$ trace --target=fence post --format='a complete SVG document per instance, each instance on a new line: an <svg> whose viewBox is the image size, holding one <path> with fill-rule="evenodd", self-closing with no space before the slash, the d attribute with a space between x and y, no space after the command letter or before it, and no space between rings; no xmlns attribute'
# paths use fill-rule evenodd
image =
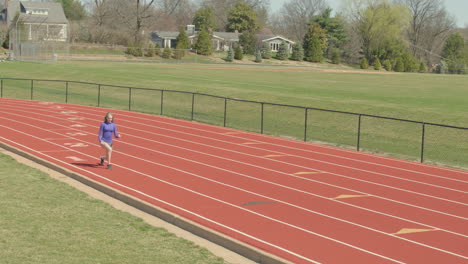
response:
<svg viewBox="0 0 468 264"><path fill-rule="evenodd" d="M66 81L66 85L65 98L65 103L68 103L68 90L69 86L68 88L69 84L69 83L70 82Z"/></svg>
<svg viewBox="0 0 468 264"><path fill-rule="evenodd" d="M161 90L161 95L160 110L160 115L163 115L163 104L164 90Z"/></svg>
<svg viewBox="0 0 468 264"><path fill-rule="evenodd" d="M261 134L263 134L264 126L264 104L262 101L261 106Z"/></svg>
<svg viewBox="0 0 468 264"><path fill-rule="evenodd" d="M426 125L423 121L422 126L422 130L421 147L421 157L420 162L423 163L424 161L424 151L425 135L425 127Z"/></svg>
<svg viewBox="0 0 468 264"><path fill-rule="evenodd" d="M357 151L360 151L360 143L361 127L361 116L363 115L359 114L358 123L358 128L357 143Z"/></svg>
<svg viewBox="0 0 468 264"><path fill-rule="evenodd" d="M304 142L307 142L307 133L308 117L308 108L305 108L305 113L304 128Z"/></svg>
<svg viewBox="0 0 468 264"><path fill-rule="evenodd" d="M227 98L224 98L224 117L223 126L226 127L227 113Z"/></svg>
<svg viewBox="0 0 468 264"><path fill-rule="evenodd" d="M191 117L191 121L193 121L194 117L194 107L195 97L195 93L192 93L192 102Z"/></svg>
<svg viewBox="0 0 468 264"><path fill-rule="evenodd" d="M131 110L131 105L132 93L132 89L133 88L129 87L129 103L128 108L130 112Z"/></svg>
<svg viewBox="0 0 468 264"><path fill-rule="evenodd" d="M34 88L33 80L31 80L31 93L30 97L32 97L29 99L33 100L33 86Z"/></svg>
<svg viewBox="0 0 468 264"><path fill-rule="evenodd" d="M100 102L101 90L101 86L99 83L98 88L98 108L100 106Z"/></svg>

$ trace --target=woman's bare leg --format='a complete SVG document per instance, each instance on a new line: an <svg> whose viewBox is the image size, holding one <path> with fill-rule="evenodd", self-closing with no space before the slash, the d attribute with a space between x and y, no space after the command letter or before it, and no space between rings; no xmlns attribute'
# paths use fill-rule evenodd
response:
<svg viewBox="0 0 468 264"><path fill-rule="evenodd" d="M105 142L101 142L101 146L105 151L106 155L105 156L108 163L109 164L111 164L111 157L112 149L109 145L109 144Z"/></svg>

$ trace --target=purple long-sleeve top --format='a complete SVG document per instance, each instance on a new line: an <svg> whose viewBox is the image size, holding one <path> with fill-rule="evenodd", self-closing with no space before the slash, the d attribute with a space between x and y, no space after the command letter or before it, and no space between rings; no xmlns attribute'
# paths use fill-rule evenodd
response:
<svg viewBox="0 0 468 264"><path fill-rule="evenodd" d="M99 142L103 141L110 144L113 142L112 135L113 133L116 138L119 138L119 136L117 132L117 127L114 123L110 123L104 122L100 125L100 128L98 138Z"/></svg>

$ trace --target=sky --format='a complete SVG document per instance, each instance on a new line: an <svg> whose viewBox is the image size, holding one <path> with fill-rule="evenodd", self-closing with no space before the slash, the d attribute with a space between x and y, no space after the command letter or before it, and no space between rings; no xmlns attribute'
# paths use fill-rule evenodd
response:
<svg viewBox="0 0 468 264"><path fill-rule="evenodd" d="M444 0L446 9L449 13L455 17L457 24L457 26L462 27L468 26L468 0ZM270 0L271 7L272 11L276 11L281 8L283 4L291 0ZM325 0L333 10L339 10L341 4L341 0Z"/></svg>

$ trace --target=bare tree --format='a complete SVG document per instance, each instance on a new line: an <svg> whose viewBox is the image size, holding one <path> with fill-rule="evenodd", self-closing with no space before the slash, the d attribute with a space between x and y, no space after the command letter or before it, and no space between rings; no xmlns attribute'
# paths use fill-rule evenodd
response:
<svg viewBox="0 0 468 264"><path fill-rule="evenodd" d="M176 11L178 6L184 0L116 0L113 4L115 12L118 16L121 19L132 36L133 41L136 45L140 45L142 42L142 35L144 35L144 30L150 26L149 22L158 14L164 14L159 17L171 16Z"/></svg>
<svg viewBox="0 0 468 264"><path fill-rule="evenodd" d="M440 45L445 39L445 35L455 27L455 23L453 19L446 11L442 0L396 0L396 2L404 5L409 8L412 17L410 25L407 32L407 36L410 44L410 50L412 55L420 59L424 58L429 63L432 61L431 54L436 46Z"/></svg>
<svg viewBox="0 0 468 264"><path fill-rule="evenodd" d="M297 40L301 40L307 31L308 24L306 23L310 22L313 17L321 14L328 6L325 0L291 0L285 3L279 11L278 13L273 16L271 21L272 27L276 32Z"/></svg>

